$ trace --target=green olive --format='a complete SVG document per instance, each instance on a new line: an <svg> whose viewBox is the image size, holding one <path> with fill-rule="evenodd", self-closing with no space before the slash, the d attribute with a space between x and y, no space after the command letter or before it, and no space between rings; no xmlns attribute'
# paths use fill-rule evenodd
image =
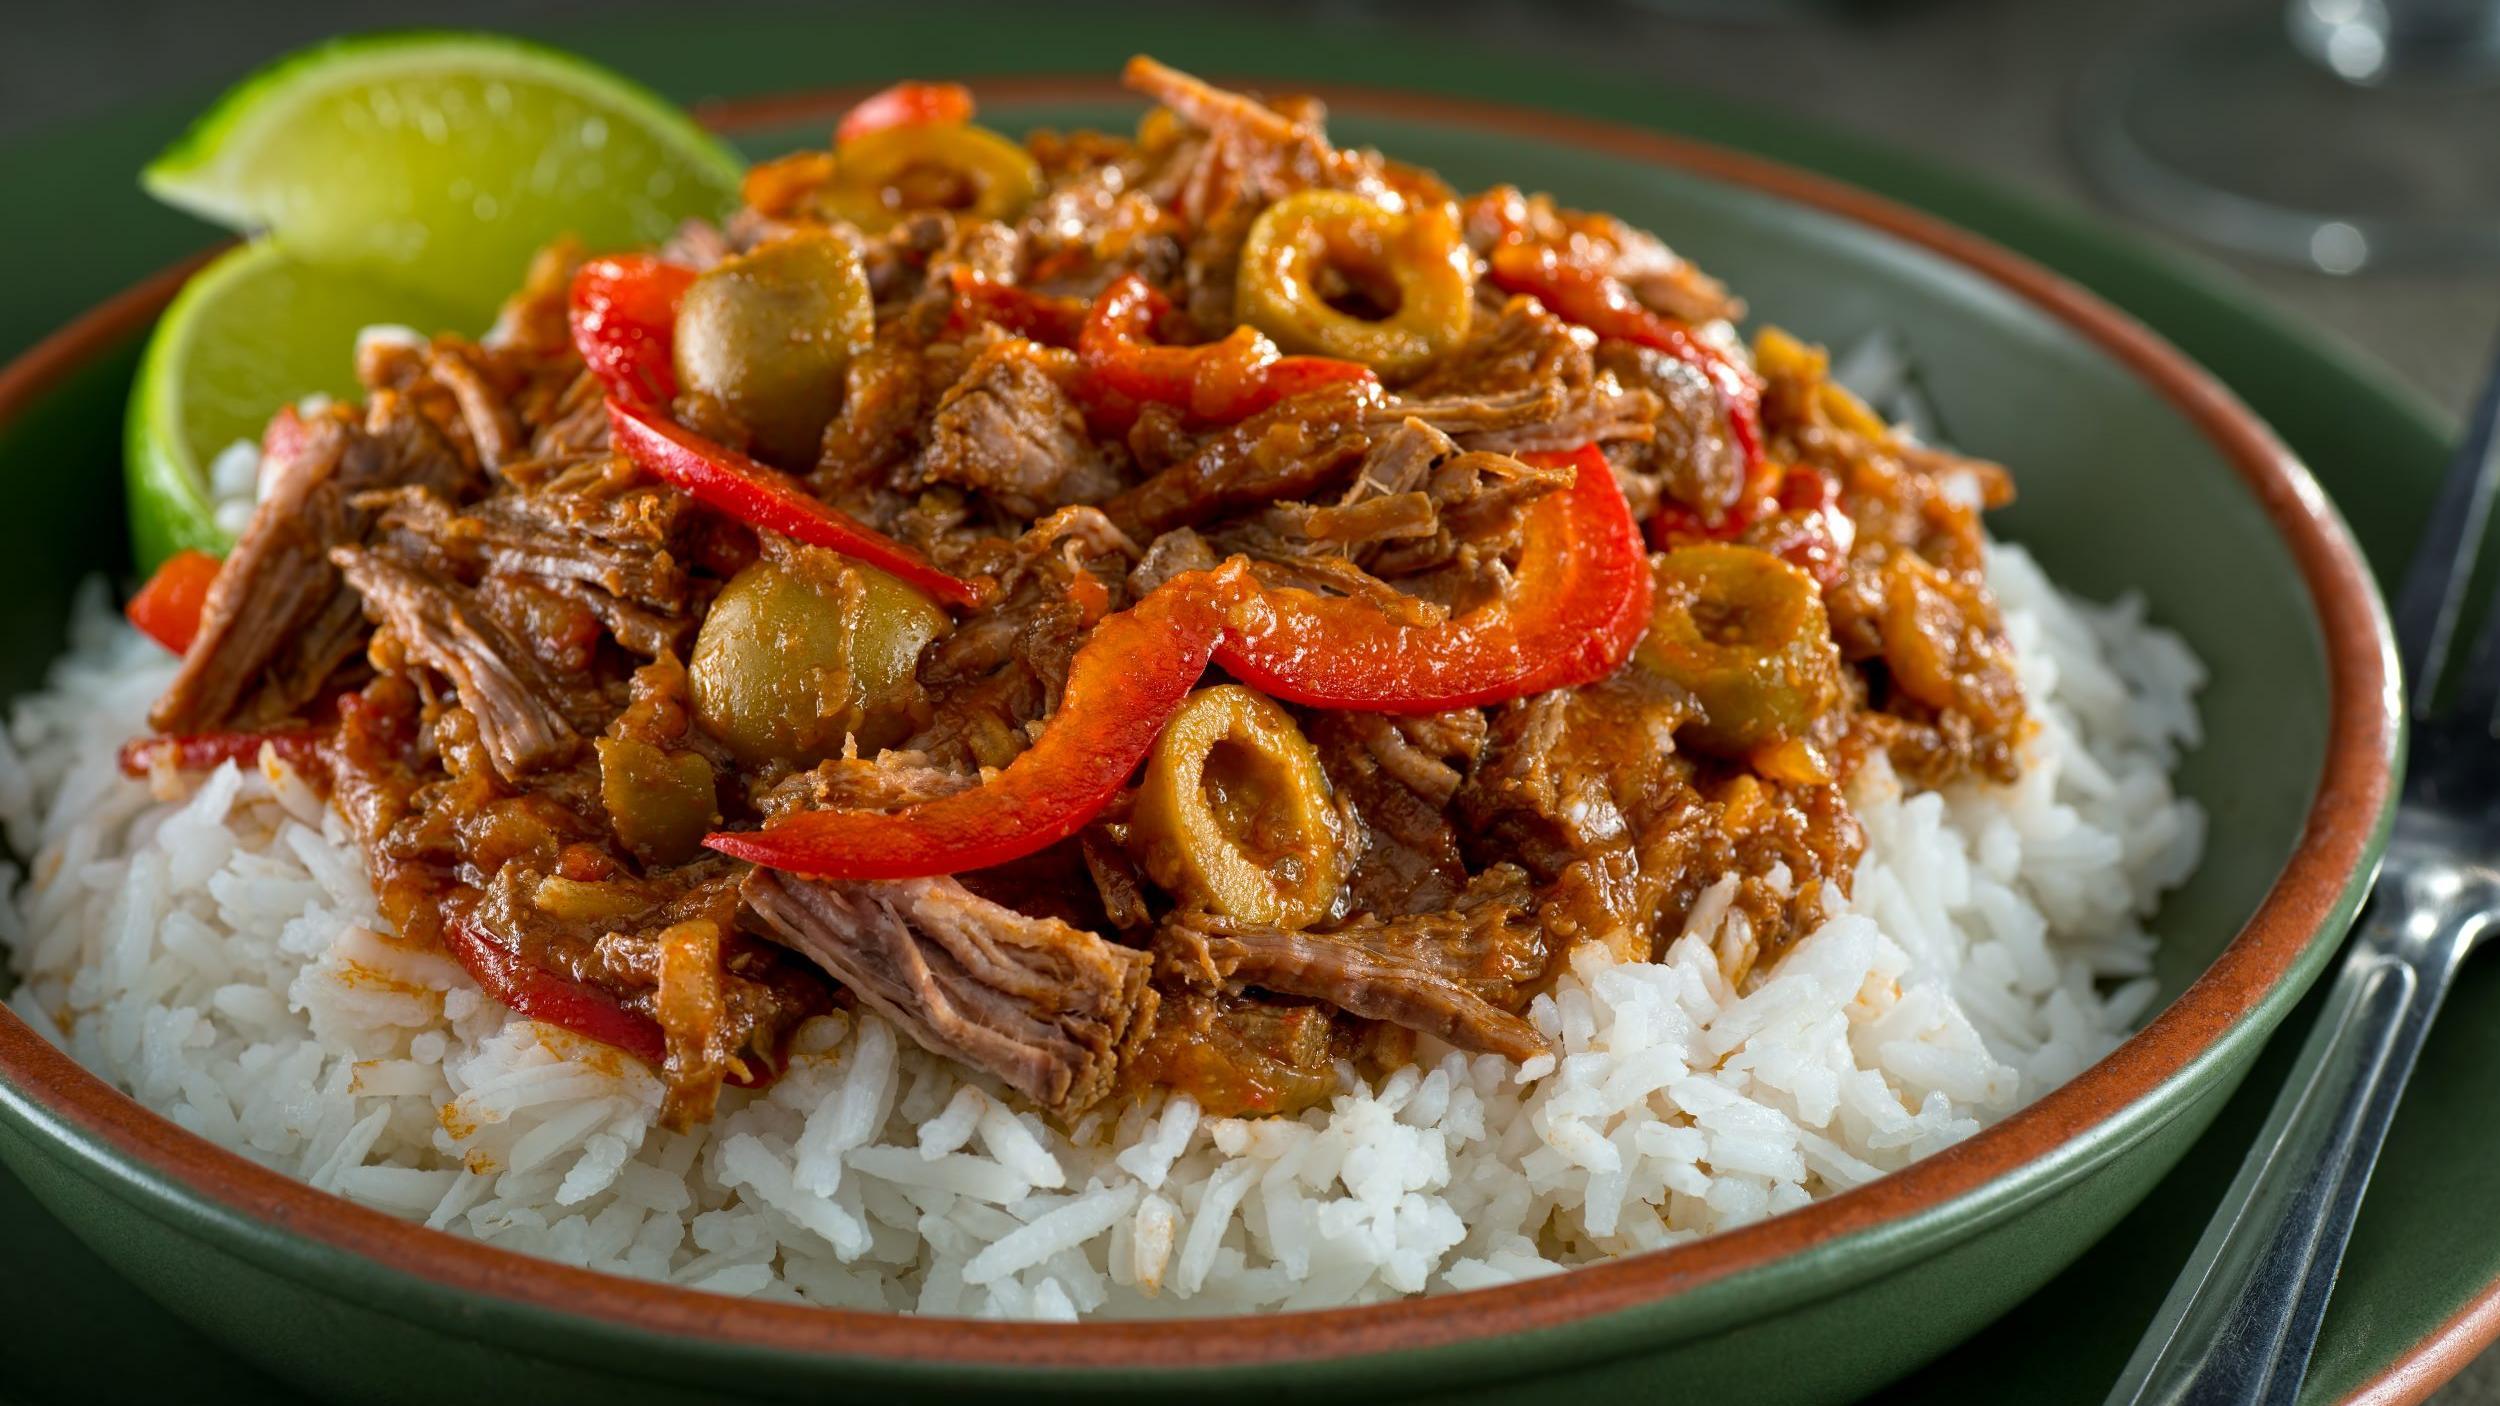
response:
<svg viewBox="0 0 2500 1406"><path fill-rule="evenodd" d="M1165 728L1153 750L1132 815L1129 842L1151 877L1176 896L1227 917L1288 928L1303 928L1331 914L1344 881L1344 836L1316 751L1280 705L1240 685L1221 685L1192 693Z"/></svg>
<svg viewBox="0 0 2500 1406"><path fill-rule="evenodd" d="M1688 692L1699 711L1680 725L1677 736L1714 755L1737 758L1806 734L1814 721L1841 699L1839 658L1814 578L1771 554L1751 547L1713 543L1682 547L1655 559L1653 623L1634 655L1637 662Z"/></svg>
<svg viewBox="0 0 2500 1406"><path fill-rule="evenodd" d="M704 620L688 665L696 720L749 765L809 765L841 753L846 737L856 737L863 754L889 745L909 732L920 697L915 671L922 648L948 628L948 616L924 595L887 574L829 553L800 550L750 565L725 585Z"/></svg>
<svg viewBox="0 0 2500 1406"><path fill-rule="evenodd" d="M705 833L720 823L712 764L695 752L669 750L636 738L601 738L596 743L601 775L601 798L620 841L646 862L665 864L682 862L695 854Z"/></svg>
<svg viewBox="0 0 2500 1406"><path fill-rule="evenodd" d="M1290 194L1266 208L1252 225L1240 255L1235 315L1274 338L1284 349L1359 361L1392 378L1417 372L1464 341L1473 310L1473 266L1455 208L1444 201L1398 213L1352 192L1312 189Z"/></svg>
<svg viewBox="0 0 2500 1406"><path fill-rule="evenodd" d="M875 131L843 141L836 151L834 176L822 195L831 212L873 234L884 232L908 215L923 211L948 211L970 220L1012 221L1036 195L1042 181L1039 167L1023 146L983 127L965 123L911 123Z"/></svg>
<svg viewBox="0 0 2500 1406"><path fill-rule="evenodd" d="M846 240L820 228L796 233L720 263L697 277L683 295L674 327L674 365L683 390L710 397L751 434L756 457L794 469L814 466L825 427L839 410L847 366L872 340L874 319L870 289L857 254Z"/></svg>

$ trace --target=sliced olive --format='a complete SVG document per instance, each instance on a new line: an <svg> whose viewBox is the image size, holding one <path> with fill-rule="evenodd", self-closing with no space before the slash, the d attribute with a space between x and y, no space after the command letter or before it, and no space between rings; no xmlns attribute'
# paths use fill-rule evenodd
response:
<svg viewBox="0 0 2500 1406"><path fill-rule="evenodd" d="M1679 726L1678 738L1714 755L1738 758L1807 733L1815 719L1840 701L1840 662L1814 578L1765 551L1739 545L1711 543L1680 548L1655 559L1653 623L1635 653L1636 662L1680 687L1693 698L1698 712Z"/></svg>
<svg viewBox="0 0 2500 1406"><path fill-rule="evenodd" d="M1361 362L1389 377L1412 374L1464 341L1473 311L1473 267L1454 205L1443 202L1400 212L1351 192L1314 189L1296 192L1267 207L1253 224L1241 251L1236 316L1274 338L1283 348Z"/></svg>
<svg viewBox="0 0 2500 1406"><path fill-rule="evenodd" d="M834 175L822 194L828 210L868 232L880 233L914 212L947 211L975 220L1011 221L1040 189L1040 168L1022 146L986 128L964 123L913 123L870 132L841 143L836 152Z"/></svg>
<svg viewBox="0 0 2500 1406"><path fill-rule="evenodd" d="M865 755L906 735L921 700L915 672L921 650L949 627L948 616L928 598L889 575L830 553L791 549L755 562L728 582L705 617L688 666L696 720L749 765L811 765L841 752L846 738L854 738Z"/></svg>
<svg viewBox="0 0 2500 1406"><path fill-rule="evenodd" d="M813 467L825 427L841 407L846 368L872 339L874 317L870 290L858 256L849 242L823 229L798 232L716 265L693 280L681 302L675 326L674 362L681 389L708 397L750 434L757 457L791 468Z"/></svg>
<svg viewBox="0 0 2500 1406"><path fill-rule="evenodd" d="M1290 928L1305 927L1331 914L1345 878L1342 825L1315 750L1281 706L1244 686L1224 684L1194 693L1167 724L1148 763L1130 825L1130 844L1151 877L1182 900L1232 918Z"/></svg>

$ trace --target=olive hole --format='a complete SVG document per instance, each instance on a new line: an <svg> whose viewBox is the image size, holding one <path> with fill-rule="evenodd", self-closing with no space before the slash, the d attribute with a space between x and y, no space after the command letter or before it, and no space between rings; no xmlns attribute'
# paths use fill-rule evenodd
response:
<svg viewBox="0 0 2500 1406"><path fill-rule="evenodd" d="M1703 639L1718 645L1736 645L1748 642L1751 636L1745 611L1732 602L1704 597L1692 602L1690 614L1697 631Z"/></svg>
<svg viewBox="0 0 2500 1406"><path fill-rule="evenodd" d="M879 192L879 201L891 210L939 210L958 211L972 209L980 198L980 187L970 174L959 167L937 161L918 161L903 167Z"/></svg>
<svg viewBox="0 0 2500 1406"><path fill-rule="evenodd" d="M1277 760L1262 750L1229 736L1216 742L1205 755L1200 784L1207 806L1228 835L1258 864L1272 864L1279 855L1291 850L1298 837L1283 801L1291 792L1291 778L1284 773Z"/></svg>
<svg viewBox="0 0 2500 1406"><path fill-rule="evenodd" d="M1314 290L1323 303L1338 313L1361 321L1380 322L1396 317L1403 300L1397 282L1387 272L1366 262L1339 257L1322 260L1314 275Z"/></svg>

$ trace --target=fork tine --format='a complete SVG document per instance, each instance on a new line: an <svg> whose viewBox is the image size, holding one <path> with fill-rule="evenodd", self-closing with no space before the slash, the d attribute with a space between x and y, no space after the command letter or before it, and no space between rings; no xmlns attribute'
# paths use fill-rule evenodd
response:
<svg viewBox="0 0 2500 1406"><path fill-rule="evenodd" d="M2448 714L2455 728L2478 727L2490 736L2500 736L2500 583L2496 583L2491 599L2487 603L2479 631L2459 679L2454 705Z"/></svg>
<svg viewBox="0 0 2500 1406"><path fill-rule="evenodd" d="M2413 718L2428 720L2474 567L2500 468L2494 440L2500 432L2500 350L2496 352L2458 448L2447 469L2395 605L2394 625ZM2500 611L2489 616L2471 666L2481 711L2489 712L2495 671L2500 669L2500 644L2491 633Z"/></svg>

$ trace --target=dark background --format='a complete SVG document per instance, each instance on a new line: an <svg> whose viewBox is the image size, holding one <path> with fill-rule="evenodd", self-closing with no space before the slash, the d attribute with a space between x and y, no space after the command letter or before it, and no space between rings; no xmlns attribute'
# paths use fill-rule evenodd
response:
<svg viewBox="0 0 2500 1406"><path fill-rule="evenodd" d="M1428 22L1436 34L1590 66L1592 70L1718 93L1907 149L2048 200L2089 207L2254 284L2279 307L2374 356L2451 414L2461 411L2500 326L2500 270L2335 278L2208 252L2107 210L2068 155L2064 129L2076 82L2089 63L2125 38L2221 12L2265 12L2274 0L1935 0L1845 4L1779 0L1658 0L1563 4L1374 1L1259 5L1287 25L1343 16ZM0 4L0 143L39 140L46 128L140 102L210 94L253 65L298 44L344 31L417 25L529 29L619 19L656 7L633 0L433 0L422 6L378 0L95 0ZM671 14L719 8L724 27L764 10L824 12L828 45L839 43L841 5L755 0L717 7L679 0ZM2287 132L2282 160L2300 160L2297 135Z"/></svg>
<svg viewBox="0 0 2500 1406"><path fill-rule="evenodd" d="M1627 3L1623 4L1370 3L1265 5L1284 23L1314 23L1339 15L1428 22L1436 33L1662 85L1701 89L1918 153L2041 199L2084 209L2251 285L2279 309L2383 366L2451 417L2463 409L2500 329L2500 269L2332 277L2213 252L2113 211L2082 176L2068 149L2066 125L2076 85L2088 65L2127 38L2226 11L2265 11L2271 0L1929 0L1925 3ZM414 25L530 30L588 24L649 8L629 0L434 0L423 8L368 0L114 0L110 3L0 0L0 146L42 141L47 131L143 103L187 112L253 65L301 43L341 32ZM2442 1406L2500 1403L2500 1360L2485 1359L2432 1399ZM765 9L825 11L827 44L839 43L841 6L749 0L720 10L724 27ZM2287 132L2281 160L2299 160L2297 135ZM711 8L682 0L671 13ZM2475 138L2500 147L2500 131Z"/></svg>

